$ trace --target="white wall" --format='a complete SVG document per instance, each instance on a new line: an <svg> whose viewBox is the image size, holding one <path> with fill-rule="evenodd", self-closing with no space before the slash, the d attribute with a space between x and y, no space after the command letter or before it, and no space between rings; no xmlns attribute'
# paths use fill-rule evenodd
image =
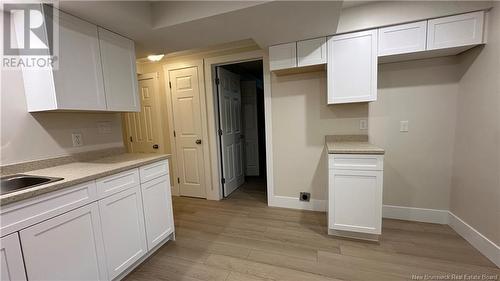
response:
<svg viewBox="0 0 500 281"><path fill-rule="evenodd" d="M382 147L386 150L384 162L384 204L389 205L424 208L448 210L449 206L449 195L451 182L452 160L455 127L456 105L459 77L458 73L459 63L456 57L432 58L431 59L379 65L378 80L378 100L369 104L369 137L372 142ZM399 124L403 119L409 121L409 132L399 132Z"/></svg>
<svg viewBox="0 0 500 281"><path fill-rule="evenodd" d="M1 131L0 165L4 165L68 155L72 153L106 148L123 146L120 115L116 113L63 113L59 112L51 113L28 113L26 109L26 103L21 72L14 70L2 70L1 75ZM84 147L72 148L71 133L78 132L83 134ZM99 135L97 122L111 122L112 133Z"/></svg>
<svg viewBox="0 0 500 281"><path fill-rule="evenodd" d="M500 246L500 103L500 3L497 1L490 17L490 31L487 45L467 52L460 56L461 70L463 74L459 84L458 99L456 139L454 147L454 162L451 195L451 211L460 218L496 244Z"/></svg>
<svg viewBox="0 0 500 281"><path fill-rule="evenodd" d="M327 173L327 161L324 149L325 141L325 135L338 134L362 134L368 131L359 131L359 119L367 119L368 111L367 103L327 106L326 87L326 71L280 76L272 74L271 88L272 98L272 108L274 188L274 194L278 196L285 196L298 198L301 191L311 192L311 199L326 199Z"/></svg>

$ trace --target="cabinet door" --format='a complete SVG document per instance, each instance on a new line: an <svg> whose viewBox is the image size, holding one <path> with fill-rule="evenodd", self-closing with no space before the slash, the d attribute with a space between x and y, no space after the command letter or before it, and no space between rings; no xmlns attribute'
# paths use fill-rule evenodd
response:
<svg viewBox="0 0 500 281"><path fill-rule="evenodd" d="M271 71L276 70L292 68L297 67L297 61L296 42L291 42L293 43L282 44L269 47L269 53L270 69Z"/></svg>
<svg viewBox="0 0 500 281"><path fill-rule="evenodd" d="M99 207L101 218L106 257L107 266L110 279L113 279L138 260L147 252L145 233L143 209L140 187L136 186L103 199L99 201Z"/></svg>
<svg viewBox="0 0 500 281"><path fill-rule="evenodd" d="M308 66L314 65L325 64L327 58L326 37L321 37L323 38L318 38L307 40L297 42L297 53L298 65L299 67Z"/></svg>
<svg viewBox="0 0 500 281"><path fill-rule="evenodd" d="M104 252L99 219L99 212L97 203L93 203L35 225L20 231L21 242L23 249L27 275L29 280L108 280L104 261Z"/></svg>
<svg viewBox="0 0 500 281"><path fill-rule="evenodd" d="M328 104L375 101L377 98L377 30L365 31L335 36L330 37L327 44L328 46L327 81L328 85Z"/></svg>
<svg viewBox="0 0 500 281"><path fill-rule="evenodd" d="M18 234L17 232L1 238L0 243L0 274L1 280L6 281L15 281L26 280L23 258Z"/></svg>
<svg viewBox="0 0 500 281"><path fill-rule="evenodd" d="M336 230L349 231L373 234L381 234L382 210L382 197L383 171L377 171L341 170L331 170L329 178L329 227Z"/></svg>
<svg viewBox="0 0 500 281"><path fill-rule="evenodd" d="M379 42L378 49L378 55L383 56L400 54L416 52L425 51L426 47L426 39L427 21L422 21L413 23L405 24L378 29Z"/></svg>
<svg viewBox="0 0 500 281"><path fill-rule="evenodd" d="M57 97L58 109L89 110L106 110L106 103L100 54L97 30L97 26L65 13L59 10L59 68L54 71L54 81Z"/></svg>
<svg viewBox="0 0 500 281"><path fill-rule="evenodd" d="M161 242L169 235L173 232L174 228L170 186L170 181L169 176L162 176L141 185L143 200L146 231L148 250L152 249Z"/></svg>
<svg viewBox="0 0 500 281"><path fill-rule="evenodd" d="M107 109L111 111L132 111L139 112L140 108L138 96L138 81L136 73L136 68L134 42L131 40L107 30L99 28L99 38L101 50L102 65L104 77L104 82L107 105Z"/></svg>
<svg viewBox="0 0 500 281"><path fill-rule="evenodd" d="M479 44L483 43L483 35L484 15L483 11L441 18L433 19L428 21L427 49L430 50L455 47Z"/></svg>

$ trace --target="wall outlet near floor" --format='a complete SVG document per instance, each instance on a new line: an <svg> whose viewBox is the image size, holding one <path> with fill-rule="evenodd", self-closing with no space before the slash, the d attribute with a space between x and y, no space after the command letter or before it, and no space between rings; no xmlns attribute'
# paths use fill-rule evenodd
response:
<svg viewBox="0 0 500 281"><path fill-rule="evenodd" d="M310 193L308 192L300 192L299 199L301 201L309 202L310 200Z"/></svg>
<svg viewBox="0 0 500 281"><path fill-rule="evenodd" d="M408 128L409 124L408 126L408 121L406 120L402 121L400 121L400 132L408 132L409 129Z"/></svg>
<svg viewBox="0 0 500 281"><path fill-rule="evenodd" d="M72 133L72 139L73 147L83 146L81 145L83 145L83 141L82 134L80 133Z"/></svg>
<svg viewBox="0 0 500 281"><path fill-rule="evenodd" d="M359 129L362 130L367 130L368 128L368 120L364 119L361 119L359 122Z"/></svg>

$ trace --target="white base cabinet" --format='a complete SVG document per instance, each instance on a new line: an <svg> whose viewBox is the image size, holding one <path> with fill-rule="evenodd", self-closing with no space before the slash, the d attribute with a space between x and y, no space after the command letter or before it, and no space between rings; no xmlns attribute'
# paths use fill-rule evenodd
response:
<svg viewBox="0 0 500 281"><path fill-rule="evenodd" d="M142 201L140 187L136 186L108 197L99 201L99 207L102 225L102 234L104 241L106 256L106 261L110 279L113 279L138 260L147 252L145 233L144 218Z"/></svg>
<svg viewBox="0 0 500 281"><path fill-rule="evenodd" d="M382 213L383 169L383 155L330 154L329 155L329 176L328 199L328 226L329 230L334 230L339 235L363 238L363 236L353 235L347 235L355 233L374 235L381 235Z"/></svg>
<svg viewBox="0 0 500 281"><path fill-rule="evenodd" d="M104 258L104 250L101 232L97 202L90 204L40 223L20 231L20 234L27 274L29 280L107 280L107 275Z"/></svg>
<svg viewBox="0 0 500 281"><path fill-rule="evenodd" d="M173 232L174 228L172 204L170 198L171 198L170 181L169 176L163 176L145 183L141 185L142 191L147 242L148 248L150 251Z"/></svg>
<svg viewBox="0 0 500 281"><path fill-rule="evenodd" d="M3 236L0 241L1 280L114 280L122 278L163 243L175 237L170 185L167 159L105 177L72 187L16 203L0 209L0 227Z"/></svg>
<svg viewBox="0 0 500 281"><path fill-rule="evenodd" d="M26 277L23 258L18 233L13 233L0 239L0 280L7 281L18 281L27 280Z"/></svg>

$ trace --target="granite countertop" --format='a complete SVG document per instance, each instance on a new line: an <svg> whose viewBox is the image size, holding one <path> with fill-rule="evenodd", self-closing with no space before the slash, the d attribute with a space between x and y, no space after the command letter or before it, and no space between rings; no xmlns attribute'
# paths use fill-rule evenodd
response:
<svg viewBox="0 0 500 281"><path fill-rule="evenodd" d="M370 143L369 143L367 135L335 135L331 136L326 136L325 139L326 146L329 154L384 154L385 150Z"/></svg>
<svg viewBox="0 0 500 281"><path fill-rule="evenodd" d="M58 181L33 187L6 194L0 196L0 205L4 205L16 202L61 189L121 172L127 170L152 163L169 158L170 154L125 153L88 161L81 161L32 171L22 172L24 174L53 177L61 177L65 179Z"/></svg>

